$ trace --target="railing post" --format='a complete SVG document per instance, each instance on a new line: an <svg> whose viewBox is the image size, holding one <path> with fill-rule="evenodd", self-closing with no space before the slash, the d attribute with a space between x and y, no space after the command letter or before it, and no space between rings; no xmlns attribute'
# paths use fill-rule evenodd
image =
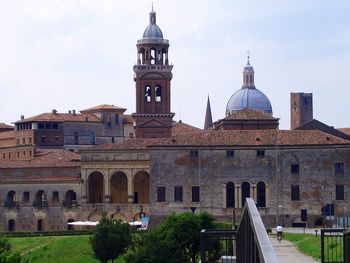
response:
<svg viewBox="0 0 350 263"><path fill-rule="evenodd" d="M324 251L324 229L321 229L321 263L324 263L325 258Z"/></svg>
<svg viewBox="0 0 350 263"><path fill-rule="evenodd" d="M205 229L203 229L202 231L201 229L200 238L200 253L201 263L205 263L206 259L205 261L205 249L206 251L205 244Z"/></svg>

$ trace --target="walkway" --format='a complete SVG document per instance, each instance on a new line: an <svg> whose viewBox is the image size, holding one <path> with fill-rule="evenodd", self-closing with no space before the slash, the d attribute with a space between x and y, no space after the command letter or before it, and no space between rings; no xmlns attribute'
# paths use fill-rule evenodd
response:
<svg viewBox="0 0 350 263"><path fill-rule="evenodd" d="M312 263L319 262L310 257L305 255L298 251L296 247L290 242L282 239L281 243L277 242L276 238L272 236L270 236L271 243L274 248L280 263L300 263L298 262L305 263Z"/></svg>

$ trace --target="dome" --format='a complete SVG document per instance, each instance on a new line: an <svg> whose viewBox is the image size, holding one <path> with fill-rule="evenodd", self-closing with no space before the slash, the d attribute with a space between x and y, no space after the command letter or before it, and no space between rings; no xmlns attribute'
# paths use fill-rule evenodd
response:
<svg viewBox="0 0 350 263"><path fill-rule="evenodd" d="M265 94L259 90L255 88L242 88L234 93L229 100L227 104L226 111L226 116L239 111L245 108L247 108L255 110L262 111L272 116L272 108L271 104L269 100Z"/></svg>
<svg viewBox="0 0 350 263"><path fill-rule="evenodd" d="M153 9L150 13L150 23L145 30L143 34L143 39L163 39L163 34L161 30L156 24L156 12L153 11Z"/></svg>
<svg viewBox="0 0 350 263"><path fill-rule="evenodd" d="M266 95L255 87L254 80L254 68L250 65L249 56L248 57L247 65L243 68L243 84L242 88L233 94L229 100L226 107L226 116L243 109L248 108L253 110L262 111L272 116L272 109L271 104L269 100Z"/></svg>

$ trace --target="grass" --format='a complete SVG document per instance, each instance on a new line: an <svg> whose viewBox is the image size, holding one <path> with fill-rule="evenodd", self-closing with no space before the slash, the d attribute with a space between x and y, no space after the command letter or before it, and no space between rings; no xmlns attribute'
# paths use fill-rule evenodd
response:
<svg viewBox="0 0 350 263"><path fill-rule="evenodd" d="M306 255L308 255L321 262L321 239L320 235L317 236L309 234L301 234L283 233L283 238L293 243L297 246L298 250ZM343 245L342 240L339 244L339 238L337 243L334 239L328 238L325 242L325 258L331 258L339 260L339 263L343 258Z"/></svg>
<svg viewBox="0 0 350 263"><path fill-rule="evenodd" d="M39 262L46 263L44 262L57 263L95 263L99 262L94 256L89 240L91 236L83 235L81 236L55 236L33 237L27 237L9 238L12 245L13 251L17 251L23 255L24 262ZM115 262L119 263L125 262L121 259Z"/></svg>

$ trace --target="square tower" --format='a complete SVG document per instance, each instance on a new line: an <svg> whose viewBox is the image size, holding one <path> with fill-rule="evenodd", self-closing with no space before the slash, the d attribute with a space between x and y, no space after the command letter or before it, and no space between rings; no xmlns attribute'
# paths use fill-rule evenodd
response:
<svg viewBox="0 0 350 263"><path fill-rule="evenodd" d="M312 93L291 93L291 97L290 95L291 101L290 105L291 107L291 129L293 130L312 120L313 118L313 110Z"/></svg>

